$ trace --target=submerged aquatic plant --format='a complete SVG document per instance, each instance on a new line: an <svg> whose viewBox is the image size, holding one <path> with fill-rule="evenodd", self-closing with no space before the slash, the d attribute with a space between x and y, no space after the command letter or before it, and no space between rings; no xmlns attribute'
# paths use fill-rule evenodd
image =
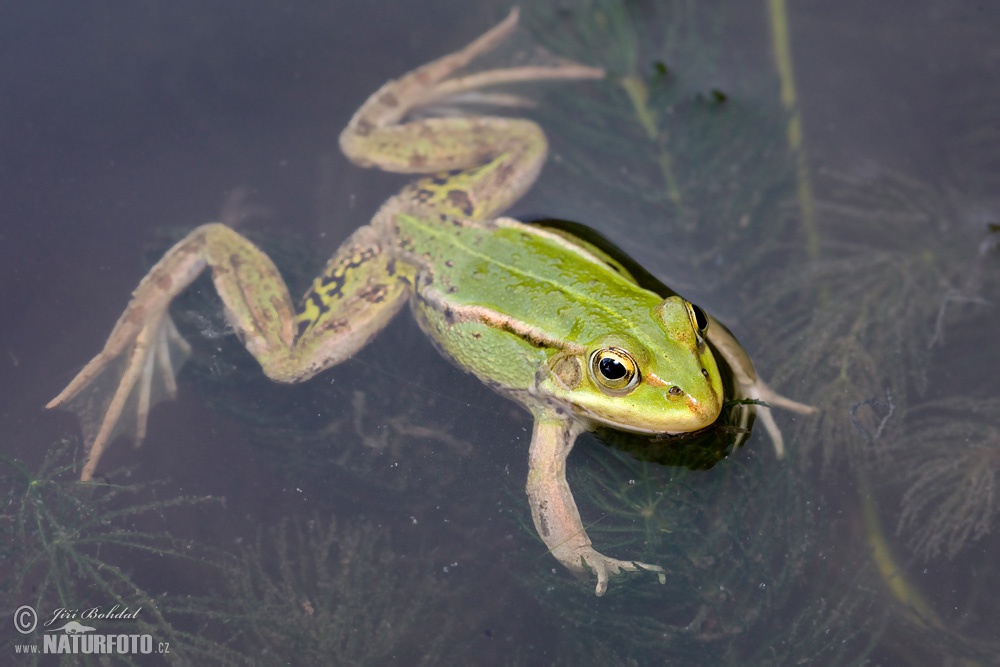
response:
<svg viewBox="0 0 1000 667"><path fill-rule="evenodd" d="M528 579L527 586L550 611L584 632L567 634L562 647L567 665L582 655L603 651L617 657L611 663L704 664L792 664L812 660L861 660L884 628L884 614L872 608L872 598L855 595L856 586L872 584L873 568L830 568L816 560L813 505L793 475L765 474L766 458L742 449L709 471L694 471L645 463L608 448L590 448L570 468L570 479L593 541L610 554L620 553L663 566L668 573L665 586L640 572L621 575L601 601L594 598L590 581L575 581L567 575ZM863 559L864 554L839 551L821 558Z"/></svg>
<svg viewBox="0 0 1000 667"><path fill-rule="evenodd" d="M996 589L998 572L992 565L998 542L994 533L1000 509L996 491L1000 470L1000 399L955 396L914 404L904 416L903 426L887 436L883 464L873 471L857 473L862 482L865 532L886 589L895 599L894 630L909 636L908 642L936 655L935 663L992 664L1000 651L996 633L996 598L987 592ZM878 508L888 521L896 521L896 541L882 526ZM867 480L872 474L880 477L877 487Z"/></svg>
<svg viewBox="0 0 1000 667"><path fill-rule="evenodd" d="M928 386L928 368L932 358L931 346L943 326L977 314L973 308L950 308L945 322L941 317L942 305L954 290L964 285L969 262L977 253L977 240L963 232L952 208L930 188L898 174L882 173L864 181L826 173L819 186L824 195L817 207L823 238L821 260L809 263L787 258L787 276L751 292L757 296L749 305L752 328L768 331L769 342L761 366L772 369L771 382L822 408L819 417L798 420L795 433L803 463L812 463L811 451L820 449L823 463L864 460L882 451L885 429L898 423L910 400L923 394Z"/></svg>
<svg viewBox="0 0 1000 667"><path fill-rule="evenodd" d="M913 553L926 559L942 555L953 558L968 544L992 532L1000 523L1000 398L983 398L954 397L913 406L905 422L905 428L889 445L890 467L904 487L897 530L906 540Z"/></svg>
<svg viewBox="0 0 1000 667"><path fill-rule="evenodd" d="M286 520L268 530L261 531L255 544L245 547L222 568L222 588L214 597L192 598L178 611L202 620L209 635L219 637L213 660L224 665L286 665L290 655L303 664L381 665L393 661L409 665L440 665L450 643L448 615L441 610L443 600L429 572L421 569L419 559L410 561L391 550L385 530L366 524L344 527L315 517L306 521Z"/></svg>
<svg viewBox="0 0 1000 667"><path fill-rule="evenodd" d="M555 52L607 68L608 77L602 88L594 83L583 90L554 90L539 111L559 151L542 184L554 202L577 201L582 211L551 211L597 228L629 252L642 248L642 261L660 264L647 266L655 272L666 265L671 286L682 292L704 292L741 281L740 273L758 260L761 237L787 233L791 218L777 210L780 203L794 193L794 164L784 144L786 111L772 98L751 91L778 87L777 77L770 73L740 72L738 77L728 77L719 66L724 45L725 7L684 0L633 3L622 0L589 0L567 8L558 3L534 5L526 21L539 41ZM685 276L698 274L698 284L685 283ZM586 180L586 195L581 199L580 180ZM573 197L561 195L561 189L573 188ZM574 180L560 186L560 177Z"/></svg>
<svg viewBox="0 0 1000 667"><path fill-rule="evenodd" d="M171 537L168 531L151 531L134 527L137 523L161 520L168 509L205 503L207 498L184 496L167 499L149 499L149 485L122 485L109 482L78 482L79 469L73 456L77 444L65 441L52 446L36 473L19 461L0 453L0 492L4 509L0 512L0 531L5 574L3 590L5 608L28 604L42 615L60 608L71 609L100 606L107 609L116 604L134 611L142 607L135 619L119 622L127 625L128 633L151 634L159 641L172 643L172 659L185 662L200 653L192 638L174 627L163 611L159 596L137 582L126 563L142 557L171 558L195 563L187 544ZM73 656L89 664L105 664L95 656ZM128 656L118 656L128 662Z"/></svg>

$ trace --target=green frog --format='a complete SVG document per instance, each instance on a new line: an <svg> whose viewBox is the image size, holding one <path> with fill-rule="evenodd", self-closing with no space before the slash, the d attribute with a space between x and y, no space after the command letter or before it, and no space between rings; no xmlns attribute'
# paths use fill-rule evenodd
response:
<svg viewBox="0 0 1000 667"><path fill-rule="evenodd" d="M56 407L96 392L111 377L80 479L90 480L106 447L117 433L128 428L141 441L155 393L176 394L176 373L190 350L168 315L169 303L207 267L223 302L228 321L268 377L282 383L302 382L356 354L408 303L421 328L443 354L501 394L523 405L534 417L526 492L537 532L553 556L572 571L597 575L596 595L604 594L610 574L643 569L666 581L661 566L607 556L593 549L566 479L566 459L579 434L602 426L642 434L679 434L703 430L718 419L725 397L713 347L732 368L738 395L807 413L811 408L776 395L757 379L751 362L732 334L698 307L678 296L663 298L641 287L620 262L572 233L498 217L536 181L548 150L541 127L527 119L491 116L422 117L416 112L471 97L497 105L521 105L522 98L482 90L500 84L550 80L599 79L603 70L572 63L502 68L461 76L454 75L479 55L494 49L517 28L516 9L504 21L462 49L385 84L359 108L339 138L342 150L356 165L421 176L385 202L372 219L344 242L309 288L297 310L272 260L245 238L220 222L200 226L169 250L141 282L102 350L47 407ZM766 406L759 413L780 451L781 437Z"/></svg>

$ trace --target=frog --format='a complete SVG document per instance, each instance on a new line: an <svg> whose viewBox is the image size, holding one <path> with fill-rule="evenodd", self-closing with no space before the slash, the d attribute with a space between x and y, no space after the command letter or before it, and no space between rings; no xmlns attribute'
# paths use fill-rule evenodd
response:
<svg viewBox="0 0 1000 667"><path fill-rule="evenodd" d="M103 348L47 406L99 405L80 480L91 481L104 451L117 435L129 431L141 443L155 395L176 396L178 371L191 352L168 313L171 302L207 269L222 303L228 323L271 381L301 383L360 352L408 303L420 328L442 354L501 395L522 405L533 418L526 492L535 528L549 554L570 571L597 579L595 594L604 595L611 575L645 571L665 584L667 574L660 565L608 556L593 548L566 478L567 458L580 434L602 427L643 435L676 435L703 431L718 419L726 399L716 353L730 366L736 393L752 402L781 455L783 443L769 406L810 413L813 408L778 395L757 377L749 357L732 333L698 306L673 293L665 298L640 286L624 266L595 245L571 233L521 222L501 215L537 181L548 152L546 135L536 121L511 115L432 115L431 108L470 101L500 107L523 107L524 97L489 91L499 85L604 79L605 70L562 59L554 64L505 67L461 74L473 60L499 47L515 30L520 17L516 7L504 20L467 45L383 85L360 106L339 137L340 150L356 165L414 177L338 248L296 306L273 261L245 237L220 221L199 226L168 250L140 282Z"/></svg>

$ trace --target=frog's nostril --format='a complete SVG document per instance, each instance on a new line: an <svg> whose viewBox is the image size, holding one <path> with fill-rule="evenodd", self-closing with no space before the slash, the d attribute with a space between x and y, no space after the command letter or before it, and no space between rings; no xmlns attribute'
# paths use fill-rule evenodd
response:
<svg viewBox="0 0 1000 667"><path fill-rule="evenodd" d="M684 392L677 386L672 386L668 391L668 393L672 396L679 396L683 394Z"/></svg>
<svg viewBox="0 0 1000 667"><path fill-rule="evenodd" d="M708 369L702 368L701 370L701 374L707 379L709 378L709 374L707 370Z"/></svg>

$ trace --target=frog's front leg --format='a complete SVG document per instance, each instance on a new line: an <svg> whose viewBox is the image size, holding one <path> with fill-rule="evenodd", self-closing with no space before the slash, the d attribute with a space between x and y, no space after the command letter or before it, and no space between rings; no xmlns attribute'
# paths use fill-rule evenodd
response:
<svg viewBox="0 0 1000 667"><path fill-rule="evenodd" d="M538 414L535 421L529 456L529 470L526 489L536 530L552 555L571 571L578 572L593 571L597 576L596 594L601 597L606 591L609 575L625 571L647 570L657 573L661 585L666 581L663 567L640 562L620 560L603 555L594 549L584 527L566 477L566 461L578 435L584 430L581 426L566 418L553 414Z"/></svg>
<svg viewBox="0 0 1000 667"><path fill-rule="evenodd" d="M383 249L372 227L361 227L341 247L305 296L302 311L297 315L284 282L271 260L244 237L220 223L200 226L168 251L141 282L102 350L47 407L77 406L85 422L97 416L96 432L80 479L90 479L106 446L124 426L133 426L137 441L142 439L151 402L151 388L159 375L170 396L177 390L173 375L186 358L187 344L180 338L167 312L170 301L193 281L207 265L211 270L213 281L224 304L228 322L269 377L280 382L300 382L352 355L388 322L407 298L410 282Z"/></svg>
<svg viewBox="0 0 1000 667"><path fill-rule="evenodd" d="M818 411L815 407L795 401L777 393L758 377L749 356L730 331L713 317L709 316L708 338L729 365L733 375L738 397L762 401L768 405L757 405L757 414L771 438L777 459L784 458L784 445L783 436L772 414L772 407L778 407L802 414L812 414ZM747 419L744 415L744 427Z"/></svg>

